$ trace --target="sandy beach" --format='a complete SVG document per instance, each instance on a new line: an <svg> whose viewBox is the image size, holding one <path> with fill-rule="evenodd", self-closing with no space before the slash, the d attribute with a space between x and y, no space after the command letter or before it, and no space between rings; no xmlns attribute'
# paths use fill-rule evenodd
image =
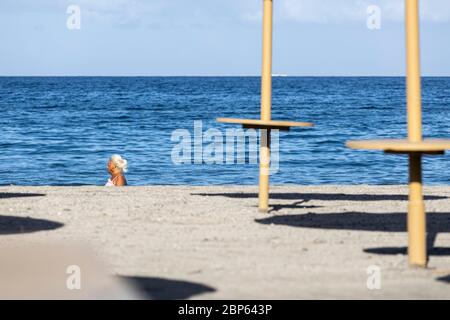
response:
<svg viewBox="0 0 450 320"><path fill-rule="evenodd" d="M450 299L450 186L425 187L430 251L429 269L409 269L406 255L407 237L406 228L407 186L278 186L271 189L271 203L274 207L268 215L257 212L257 187L229 186L224 187L160 186L116 188L94 187L11 187L0 187L0 247L43 242L66 243L82 243L91 247L108 268L109 273L133 282L153 298L186 299L333 299L337 298L386 299ZM367 270L372 266L378 267L381 273L381 289L369 290L367 286Z"/></svg>

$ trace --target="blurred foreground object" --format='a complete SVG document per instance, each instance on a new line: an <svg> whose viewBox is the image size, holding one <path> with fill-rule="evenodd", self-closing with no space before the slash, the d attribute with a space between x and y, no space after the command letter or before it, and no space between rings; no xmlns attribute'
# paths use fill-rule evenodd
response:
<svg viewBox="0 0 450 320"><path fill-rule="evenodd" d="M92 251L82 246L43 244L36 245L32 244L22 244L0 248L0 299L106 299L141 299L141 295L124 281L119 278L108 275L106 269Z"/></svg>

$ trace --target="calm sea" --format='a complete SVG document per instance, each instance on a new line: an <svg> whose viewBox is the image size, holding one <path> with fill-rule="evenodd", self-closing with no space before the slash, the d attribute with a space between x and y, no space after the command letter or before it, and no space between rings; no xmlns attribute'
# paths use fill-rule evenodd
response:
<svg viewBox="0 0 450 320"><path fill-rule="evenodd" d="M117 152L128 159L130 168L127 178L131 185L170 184L206 185L211 184L257 184L257 168L254 164L215 165L197 164L174 165L171 158L171 152L176 143L171 141L172 132L177 129L186 129L193 133L194 120L203 120L203 130L214 128L224 131L231 126L216 124L215 117L259 117L260 79L255 77L220 77L216 78L186 77L69 77L65 78L15 77L2 77L0 81L1 138L0 147L0 185L103 185L108 177L105 168L108 156ZM314 122L317 127L310 129L297 129L280 135L280 171L271 178L274 183L283 184L392 184L405 183L407 179L407 160L404 156L384 155L379 152L351 151L343 145L348 139L397 138L406 136L405 111L405 78L302 78L280 77L273 80L273 118ZM450 78L425 78L423 82L424 137L450 137ZM424 178L427 184L450 184L450 156L428 157L424 162Z"/></svg>

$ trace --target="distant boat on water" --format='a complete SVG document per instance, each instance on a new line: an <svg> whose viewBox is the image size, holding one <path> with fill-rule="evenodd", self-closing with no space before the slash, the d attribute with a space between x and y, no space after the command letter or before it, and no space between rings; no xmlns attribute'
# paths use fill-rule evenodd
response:
<svg viewBox="0 0 450 320"><path fill-rule="evenodd" d="M288 77L288 75L286 74L272 74L272 77Z"/></svg>

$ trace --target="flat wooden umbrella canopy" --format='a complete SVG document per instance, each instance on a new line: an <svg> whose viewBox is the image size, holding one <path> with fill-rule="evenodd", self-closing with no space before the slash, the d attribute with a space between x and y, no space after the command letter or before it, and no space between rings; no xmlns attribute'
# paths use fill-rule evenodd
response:
<svg viewBox="0 0 450 320"><path fill-rule="evenodd" d="M288 121L272 120L271 116L272 92L272 45L273 23L273 0L263 0L264 5L263 12L263 50L261 98L261 119L246 119L218 118L217 121L222 123L239 124L246 128L261 129L260 154L259 193L259 210L267 213L269 205L269 185L270 163L270 130L276 130L287 131L292 127L312 127L313 123Z"/></svg>
<svg viewBox="0 0 450 320"><path fill-rule="evenodd" d="M217 121L223 123L241 124L245 128L268 129L278 129L284 131L288 131L292 127L312 127L313 123L305 122L286 121L272 120L245 119L227 118L218 118Z"/></svg>
<svg viewBox="0 0 450 320"><path fill-rule="evenodd" d="M411 153L434 154L444 154L445 150L450 149L450 140L442 139L434 139L424 140L416 142L405 139L388 139L384 140L373 140L351 141L347 142L347 146L354 149L378 150L382 150L388 153L394 153L407 154Z"/></svg>
<svg viewBox="0 0 450 320"><path fill-rule="evenodd" d="M406 35L407 57L407 92L408 138L404 140L385 140L351 141L347 142L347 146L354 149L381 150L387 153L392 153L409 154L409 196L408 219L407 219L409 242L408 252L410 265L414 266L425 267L427 263L426 232L426 219L425 208L423 200L422 179L422 156L426 154L443 154L446 150L450 149L450 140L447 139L423 140L422 133L421 94L420 57L419 18L419 0L406 0Z"/></svg>

